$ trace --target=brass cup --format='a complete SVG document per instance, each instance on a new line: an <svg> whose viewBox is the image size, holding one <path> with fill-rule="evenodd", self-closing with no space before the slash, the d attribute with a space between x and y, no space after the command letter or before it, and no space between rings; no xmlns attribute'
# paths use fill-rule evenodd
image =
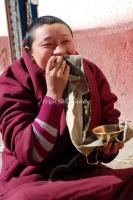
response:
<svg viewBox="0 0 133 200"><path fill-rule="evenodd" d="M94 128L93 128L92 132L96 135L97 139L101 139L105 142L112 141L122 142L123 134L125 126L121 124L106 124L108 125L104 125L98 126Z"/></svg>

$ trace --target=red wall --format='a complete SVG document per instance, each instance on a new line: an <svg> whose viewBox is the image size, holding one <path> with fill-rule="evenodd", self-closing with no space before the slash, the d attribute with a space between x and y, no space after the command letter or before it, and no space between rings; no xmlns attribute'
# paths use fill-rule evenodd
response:
<svg viewBox="0 0 133 200"><path fill-rule="evenodd" d="M125 30L125 29L119 28L115 30L108 29L82 30L74 32L75 41L77 46L78 52L85 57L90 59L93 62L99 66L106 76L111 86L112 91L118 96L118 101L116 107L122 112L121 119L133 120L133 88L132 84L133 80L133 29L129 29Z"/></svg>
<svg viewBox="0 0 133 200"><path fill-rule="evenodd" d="M79 53L85 57L90 59L93 62L99 66L106 76L111 86L112 90L118 97L118 101L115 106L122 112L121 118L124 119L133 120L133 91L132 87L133 77L133 29L128 29L126 30L121 28L114 31L115 30L106 29L84 30L75 31L74 36L77 48ZM8 37L0 37L0 71L2 70L11 63L10 51ZM1 51L4 47L4 50L1 54Z"/></svg>
<svg viewBox="0 0 133 200"><path fill-rule="evenodd" d="M4 36L0 37L0 74L2 70L10 64L11 64L11 55L9 43L8 36Z"/></svg>

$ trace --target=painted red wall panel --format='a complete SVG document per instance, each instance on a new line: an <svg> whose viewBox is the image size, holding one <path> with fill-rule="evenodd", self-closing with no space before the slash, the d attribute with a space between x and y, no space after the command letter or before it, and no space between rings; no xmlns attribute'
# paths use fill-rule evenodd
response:
<svg viewBox="0 0 133 200"><path fill-rule="evenodd" d="M11 56L10 47L9 43L8 36L1 36L0 39L0 74L2 70L3 72L3 69L9 65L10 63L11 65Z"/></svg>
<svg viewBox="0 0 133 200"><path fill-rule="evenodd" d="M105 29L85 30L75 31L74 34L75 40L77 47L79 53L89 59L93 62L99 66L106 76L111 86L112 91L118 96L118 101L115 106L122 112L121 119L133 120L133 29L128 29L126 30L121 28L116 31L114 30Z"/></svg>

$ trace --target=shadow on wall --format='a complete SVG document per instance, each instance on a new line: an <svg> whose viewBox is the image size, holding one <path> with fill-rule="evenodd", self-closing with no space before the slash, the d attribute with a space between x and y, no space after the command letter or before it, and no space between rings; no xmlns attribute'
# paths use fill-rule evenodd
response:
<svg viewBox="0 0 133 200"><path fill-rule="evenodd" d="M111 86L112 91L118 96L118 101L115 106L122 112L121 119L133 120L133 94L132 90L133 72L133 28L124 25L119 27L111 28L102 28L90 30L83 30L75 31L74 34L75 41L77 45L78 52L85 57L99 66L106 76Z"/></svg>
<svg viewBox="0 0 133 200"><path fill-rule="evenodd" d="M8 36L4 36L0 37L0 74L4 69L5 68L11 64L11 55L9 43L8 38Z"/></svg>

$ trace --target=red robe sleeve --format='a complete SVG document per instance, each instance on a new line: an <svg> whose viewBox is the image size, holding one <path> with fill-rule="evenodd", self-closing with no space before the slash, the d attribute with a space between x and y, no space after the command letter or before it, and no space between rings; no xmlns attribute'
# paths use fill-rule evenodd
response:
<svg viewBox="0 0 133 200"><path fill-rule="evenodd" d="M40 99L44 100L44 92L40 95L43 82L41 85L33 84L32 78L29 75L29 74L25 68L25 65L18 61L10 67L1 75L0 80L0 129L5 146L11 153L15 157L23 164L30 165L35 165L42 161L42 159L39 161L32 158L36 158L33 154L35 146L40 153L40 145L41 144L37 145L37 140L33 131L33 124L34 120L38 115L42 107L42 105L40 102ZM57 131L60 122L60 118L62 110L62 107L59 114L59 105L49 103L51 104L45 106L43 105L46 109L42 111L47 116L49 116L48 111L49 110L53 109L51 120L51 125L56 125ZM46 151L43 156L41 151L41 157L45 159L46 157ZM38 81L42 78L40 73L40 78L38 74ZM36 95L35 91L38 91L39 95ZM32 71L33 73L34 69L33 67ZM56 114L58 109L58 115ZM37 74L35 71L35 76ZM47 118L46 121L47 124Z"/></svg>

